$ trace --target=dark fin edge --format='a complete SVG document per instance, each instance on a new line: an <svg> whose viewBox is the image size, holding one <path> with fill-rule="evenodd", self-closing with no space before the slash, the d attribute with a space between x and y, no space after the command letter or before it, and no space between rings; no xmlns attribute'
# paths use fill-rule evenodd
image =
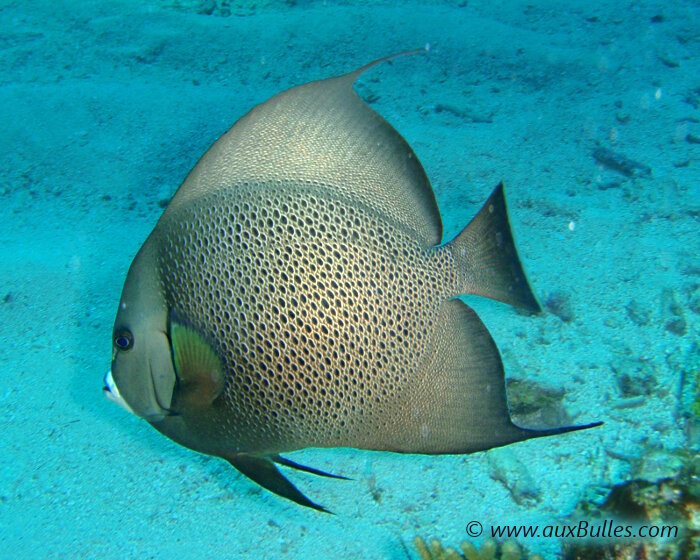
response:
<svg viewBox="0 0 700 560"><path fill-rule="evenodd" d="M594 422L589 424L540 429L523 428L509 421L509 427L506 431L507 434L505 438L493 444L480 446L470 447L466 450L458 450L448 451L449 454L458 454L478 452L506 446L533 439L564 434L601 426L604 422Z"/></svg>
<svg viewBox="0 0 700 560"><path fill-rule="evenodd" d="M596 427L603 425L603 422L600 421L587 424L545 429L531 429L518 427L518 429L522 431L523 440L562 434L570 432L573 432Z"/></svg>
<svg viewBox="0 0 700 560"><path fill-rule="evenodd" d="M286 478L280 472L271 460L265 457L256 456L243 453L238 453L224 458L240 472L254 482L273 493L290 500L300 505L322 512L332 514L334 513L322 506L313 502L300 491Z"/></svg>
<svg viewBox="0 0 700 560"><path fill-rule="evenodd" d="M349 74L353 77L353 81L363 73L368 70L382 63L398 57L419 54L425 54L429 52L429 47L427 46L423 48L408 50L388 55L373 61L357 69Z"/></svg>
<svg viewBox="0 0 700 560"><path fill-rule="evenodd" d="M326 472L294 462L277 454L269 456L271 460L278 464L301 471L320 476L336 479L347 480L352 480L347 477Z"/></svg>
<svg viewBox="0 0 700 560"><path fill-rule="evenodd" d="M466 294L474 294L497 300L534 313L539 313L541 309L528 282L516 249L507 211L503 184L501 181L477 214L458 236L446 245L452 250L460 280L460 292Z"/></svg>

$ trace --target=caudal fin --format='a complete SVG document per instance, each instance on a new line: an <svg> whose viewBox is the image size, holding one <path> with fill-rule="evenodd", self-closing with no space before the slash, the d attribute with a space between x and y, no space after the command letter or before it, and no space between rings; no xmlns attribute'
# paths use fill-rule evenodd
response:
<svg viewBox="0 0 700 560"><path fill-rule="evenodd" d="M497 300L536 313L541 309L528 283L515 246L507 212L503 187L503 183L500 183L478 213L459 235L447 245L452 251L460 278L460 292L466 294L474 294Z"/></svg>

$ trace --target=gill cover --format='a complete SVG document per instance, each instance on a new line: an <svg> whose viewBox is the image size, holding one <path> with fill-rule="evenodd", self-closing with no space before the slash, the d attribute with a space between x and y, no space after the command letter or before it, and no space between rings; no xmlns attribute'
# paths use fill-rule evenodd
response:
<svg viewBox="0 0 700 560"><path fill-rule="evenodd" d="M113 333L113 357L111 369L112 382L121 398L135 414L151 422L159 421L168 415L176 380L167 328L168 312L156 271L152 239L149 239L138 253L131 266L124 286ZM130 338L129 345L125 345L120 337Z"/></svg>

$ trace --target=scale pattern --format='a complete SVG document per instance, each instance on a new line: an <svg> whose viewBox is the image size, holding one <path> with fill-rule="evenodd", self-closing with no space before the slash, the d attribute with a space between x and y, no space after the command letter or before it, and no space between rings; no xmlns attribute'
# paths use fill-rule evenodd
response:
<svg viewBox="0 0 700 560"><path fill-rule="evenodd" d="M403 391L429 349L440 303L455 293L458 284L449 250L420 248L414 233L367 207L339 198L338 191L318 184L286 184L280 181L271 185L245 184L209 195L169 215L161 225L159 272L168 307L206 335L221 355L226 369L226 389L217 405L227 408L221 435L230 445L252 451L283 450L311 446L360 446L389 425Z"/></svg>

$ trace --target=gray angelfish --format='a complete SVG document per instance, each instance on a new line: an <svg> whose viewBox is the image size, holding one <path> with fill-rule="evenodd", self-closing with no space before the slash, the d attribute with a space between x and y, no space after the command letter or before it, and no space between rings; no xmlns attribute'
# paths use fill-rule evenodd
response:
<svg viewBox="0 0 700 560"><path fill-rule="evenodd" d="M271 491L306 506L327 511L307 498L279 472L275 463L320 475L333 476L280 457L280 453L308 447L347 447L408 453L463 454L589 427L597 424L531 431L514 425L509 416L502 363L491 335L472 309L454 296L477 293L536 313L540 310L519 262L508 220L502 184L497 187L475 218L456 238L443 245L441 219L432 188L416 155L398 132L354 93L353 82L385 57L348 74L299 86L277 95L246 114L206 152L187 177L130 266L114 327L112 368L105 381L107 395L175 441L198 452L226 458L239 471Z"/></svg>

